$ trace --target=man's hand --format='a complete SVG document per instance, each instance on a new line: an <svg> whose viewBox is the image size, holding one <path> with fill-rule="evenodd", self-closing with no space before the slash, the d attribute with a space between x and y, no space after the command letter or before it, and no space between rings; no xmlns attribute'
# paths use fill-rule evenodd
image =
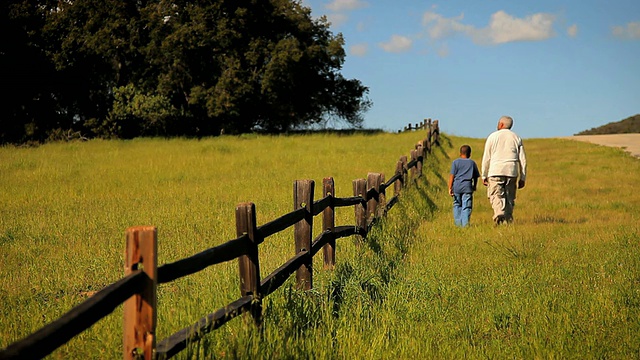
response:
<svg viewBox="0 0 640 360"><path fill-rule="evenodd" d="M450 187L449 191L449 195L451 196L454 196L454 193L452 189Z"/></svg>
<svg viewBox="0 0 640 360"><path fill-rule="evenodd" d="M484 186L488 186L488 179L486 178L483 179L483 184Z"/></svg>
<svg viewBox="0 0 640 360"><path fill-rule="evenodd" d="M518 189L524 188L525 186L525 181L523 180L519 180L518 183Z"/></svg>

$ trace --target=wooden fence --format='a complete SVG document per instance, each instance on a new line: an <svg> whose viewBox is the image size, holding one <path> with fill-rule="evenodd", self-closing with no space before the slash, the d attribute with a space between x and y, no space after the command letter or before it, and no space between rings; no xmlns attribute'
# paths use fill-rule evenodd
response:
<svg viewBox="0 0 640 360"><path fill-rule="evenodd" d="M415 124L410 123L406 126L405 126L403 130L398 132L406 131L419 130L427 130L430 128L439 130L438 125L439 120L433 120L433 121L429 118L428 118L423 121L419 123L415 123Z"/></svg>
<svg viewBox="0 0 640 360"><path fill-rule="evenodd" d="M429 121L422 124L427 136L418 142L410 153L411 158L400 156L394 174L387 182L383 173L369 173L367 179L353 180L353 197L335 198L333 177L323 178L321 199L314 200L314 180L298 180L294 182L294 211L260 226L256 225L256 209L254 203L239 203L235 209L237 238L189 257L157 267L157 229L152 226L132 227L126 230L125 277L107 286L51 323L0 351L0 359L38 359L46 356L115 310L119 305L124 303L123 359L168 359L185 349L188 343L196 341L209 332L216 329L242 313L249 313L257 326L262 322L262 299L277 290L295 271L297 289L310 290L313 285L313 257L323 248L324 267L331 269L335 264L336 239L355 235L360 240L366 237L372 226L396 204L403 188L422 175L423 160L437 142L439 133L438 123ZM200 271L210 266L238 258L241 295L237 300L203 317L193 324L157 342L155 337L157 304L156 293L157 286ZM258 246L269 236L284 230L294 226L295 255L265 278L261 280L258 251ZM334 208L354 206L355 225L334 226ZM316 238L312 240L313 218L322 213L322 230ZM393 196L387 201L387 189L393 185Z"/></svg>

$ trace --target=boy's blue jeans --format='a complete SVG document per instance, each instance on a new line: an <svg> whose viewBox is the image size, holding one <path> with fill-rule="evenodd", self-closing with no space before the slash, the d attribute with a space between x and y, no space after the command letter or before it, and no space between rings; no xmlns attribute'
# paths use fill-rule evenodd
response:
<svg viewBox="0 0 640 360"><path fill-rule="evenodd" d="M462 227L465 227L469 225L470 218L473 206L473 193L454 193L453 198L453 213L455 225Z"/></svg>

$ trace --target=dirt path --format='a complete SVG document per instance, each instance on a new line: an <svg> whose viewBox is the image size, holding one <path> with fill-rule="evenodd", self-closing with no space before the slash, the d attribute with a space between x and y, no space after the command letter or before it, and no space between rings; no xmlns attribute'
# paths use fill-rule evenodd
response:
<svg viewBox="0 0 640 360"><path fill-rule="evenodd" d="M567 139L588 142L601 145L621 148L628 152L635 157L640 158L640 133L635 133L631 134L622 134L600 135L584 135L565 137L562 139Z"/></svg>

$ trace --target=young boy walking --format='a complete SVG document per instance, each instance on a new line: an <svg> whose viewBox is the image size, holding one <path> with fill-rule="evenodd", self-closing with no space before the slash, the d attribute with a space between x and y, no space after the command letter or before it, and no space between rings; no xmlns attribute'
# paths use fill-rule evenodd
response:
<svg viewBox="0 0 640 360"><path fill-rule="evenodd" d="M449 195L453 197L453 211L454 221L457 226L464 227L468 226L473 206L473 193L476 189L480 174L476 163L470 159L471 155L471 147L468 145L462 145L460 149L460 157L453 161L448 182Z"/></svg>

